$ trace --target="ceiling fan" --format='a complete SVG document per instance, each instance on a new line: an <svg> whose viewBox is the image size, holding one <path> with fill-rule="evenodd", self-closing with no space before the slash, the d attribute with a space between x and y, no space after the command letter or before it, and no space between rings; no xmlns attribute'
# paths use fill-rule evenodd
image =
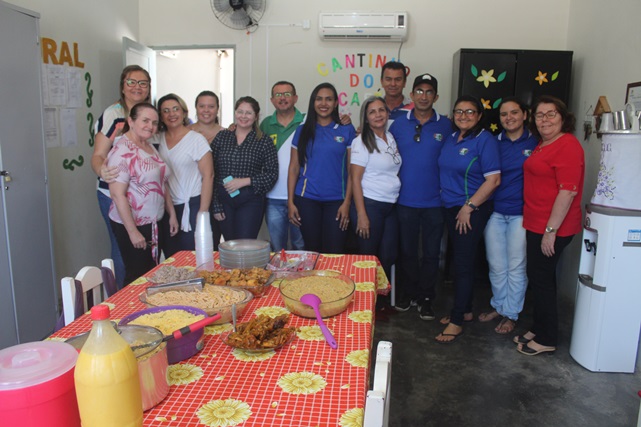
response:
<svg viewBox="0 0 641 427"><path fill-rule="evenodd" d="M215 16L221 23L230 28L235 29L251 29L257 26L259 21L263 15L265 10L265 0L210 0L211 6Z"/></svg>

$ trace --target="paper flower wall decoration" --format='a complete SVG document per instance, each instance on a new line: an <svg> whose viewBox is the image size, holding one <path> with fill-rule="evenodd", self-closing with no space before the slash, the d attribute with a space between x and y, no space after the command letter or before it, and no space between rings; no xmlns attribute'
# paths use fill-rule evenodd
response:
<svg viewBox="0 0 641 427"><path fill-rule="evenodd" d="M487 88L489 87L490 83L499 82L503 81L506 76L506 72L505 71L501 73L495 78L494 75L494 69L488 70L490 71L485 70L481 70L481 74L480 76L477 68L474 64L471 67L471 72L474 77L476 77L476 81L480 82Z"/></svg>

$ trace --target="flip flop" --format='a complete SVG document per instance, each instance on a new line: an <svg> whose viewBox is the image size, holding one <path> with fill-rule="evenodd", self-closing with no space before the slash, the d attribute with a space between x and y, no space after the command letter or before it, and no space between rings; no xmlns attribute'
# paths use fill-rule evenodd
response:
<svg viewBox="0 0 641 427"><path fill-rule="evenodd" d="M546 353L550 355L554 354L556 347L543 347L542 349L538 350L533 349L526 345L521 344L523 345L521 345L517 347L517 351L522 354L529 356L534 356L539 354Z"/></svg>
<svg viewBox="0 0 641 427"><path fill-rule="evenodd" d="M510 319L507 317L503 317L495 329L495 332L499 334L507 334L511 333L515 329L516 323L514 320ZM504 331L501 329L505 327Z"/></svg>
<svg viewBox="0 0 641 427"><path fill-rule="evenodd" d="M496 310L493 310L493 311L481 313L478 317L479 321L482 322L488 322L493 320L501 316Z"/></svg>
<svg viewBox="0 0 641 427"><path fill-rule="evenodd" d="M459 336L463 335L464 331L462 331L457 334L442 333L440 334L436 337L434 339L437 343L442 344L449 344L455 341ZM454 337L450 340L446 341L441 341L437 339L439 336L444 337Z"/></svg>
<svg viewBox="0 0 641 427"><path fill-rule="evenodd" d="M473 313L466 313L465 312L463 321L466 322L474 322ZM441 318L439 322L444 325L446 325L450 323L450 317L449 315ZM470 314L471 316L471 318L466 319L465 315Z"/></svg>

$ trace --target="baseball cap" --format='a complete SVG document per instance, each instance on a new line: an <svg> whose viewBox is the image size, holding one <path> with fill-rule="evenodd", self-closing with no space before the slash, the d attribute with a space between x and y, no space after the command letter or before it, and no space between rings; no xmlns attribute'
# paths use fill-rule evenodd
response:
<svg viewBox="0 0 641 427"><path fill-rule="evenodd" d="M412 88L412 91L419 85L423 83L427 83L427 84L431 85L435 92L438 93L438 87L437 89L438 84L437 79L431 75L427 73L420 75L415 78Z"/></svg>

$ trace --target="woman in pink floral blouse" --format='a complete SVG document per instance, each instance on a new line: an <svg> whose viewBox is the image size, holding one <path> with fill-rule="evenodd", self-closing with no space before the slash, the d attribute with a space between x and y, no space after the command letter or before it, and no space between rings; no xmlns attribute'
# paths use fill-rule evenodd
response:
<svg viewBox="0 0 641 427"><path fill-rule="evenodd" d="M109 216L113 230L125 263L125 284L128 284L155 266L158 261L159 234L158 225L166 210L169 215L170 235L175 235L178 230L178 223L170 194L167 187L167 179L170 172L156 150L148 141L156 132L158 125L158 113L152 104L140 103L132 108L123 131L123 136L117 139L108 157L108 166L116 166L118 171L115 181L108 184L113 202L110 208Z"/></svg>

